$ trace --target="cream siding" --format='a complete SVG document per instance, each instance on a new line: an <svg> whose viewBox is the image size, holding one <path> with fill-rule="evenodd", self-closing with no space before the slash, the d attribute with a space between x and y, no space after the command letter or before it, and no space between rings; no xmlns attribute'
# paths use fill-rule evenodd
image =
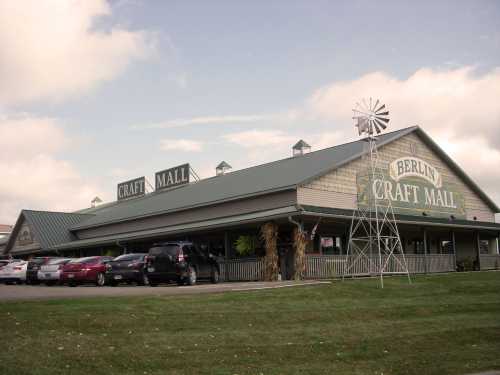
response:
<svg viewBox="0 0 500 375"><path fill-rule="evenodd" d="M484 201L467 185L458 177L440 157L425 144L417 134L411 133L384 146L379 149L379 159L385 168L390 162L404 156L415 156L424 160L437 168L447 182L454 184L459 191L464 195L467 219L472 221L474 216L480 221L494 222L494 213ZM322 206L324 207L353 209L355 206L357 190L356 181L356 174L367 164L360 158L336 170L326 174L298 189L298 203L304 205ZM416 145L416 152L414 155L411 151L411 144Z"/></svg>

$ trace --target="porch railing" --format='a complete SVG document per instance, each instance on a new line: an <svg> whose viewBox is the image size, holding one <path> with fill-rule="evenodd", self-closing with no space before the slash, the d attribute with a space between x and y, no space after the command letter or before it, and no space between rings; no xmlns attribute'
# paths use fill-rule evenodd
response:
<svg viewBox="0 0 500 375"><path fill-rule="evenodd" d="M341 277L344 271L346 276L360 276L376 274L380 260L378 256L364 257L357 258L353 256L339 255L328 255L316 256L306 256L306 278L314 279L317 278L332 278ZM455 271L455 258L453 254L430 254L426 256L410 254L405 256L408 270L411 274L430 272L448 272ZM386 256L381 259L385 267L386 272L395 273L404 273L403 260L402 256L398 256L389 258L389 261Z"/></svg>
<svg viewBox="0 0 500 375"><path fill-rule="evenodd" d="M498 254L482 254L484 255L480 255L480 268L481 270L485 270L500 269L500 255Z"/></svg>
<svg viewBox="0 0 500 375"><path fill-rule="evenodd" d="M342 277L343 272L347 270L346 276L361 276L373 274L377 272L379 259L378 256L366 257L356 259L352 256L340 255L306 255L306 263L305 278L310 279L335 278ZM228 281L259 281L264 279L264 258L246 258L240 259L223 260L220 262L221 279ZM452 254L437 254L419 255L409 254L405 256L409 272L413 274L423 273L427 272L431 273L455 271L455 256ZM382 261L386 266L386 272L400 273L404 271L402 257L398 255L396 259L392 257L387 262L387 257L382 257ZM483 262L483 258L481 258L481 268L488 267L483 269L491 269L495 268L496 260L500 263L500 256L496 255L494 256L484 256L489 258Z"/></svg>
<svg viewBox="0 0 500 375"><path fill-rule="evenodd" d="M264 279L264 258L246 258L242 259L232 259L219 262L220 268L220 274L222 279L228 281L259 281Z"/></svg>

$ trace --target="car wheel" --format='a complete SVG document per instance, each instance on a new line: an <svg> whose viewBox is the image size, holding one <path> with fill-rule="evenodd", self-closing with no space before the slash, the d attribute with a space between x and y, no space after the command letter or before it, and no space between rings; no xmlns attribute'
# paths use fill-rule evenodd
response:
<svg viewBox="0 0 500 375"><path fill-rule="evenodd" d="M220 279L220 276L219 271L217 267L212 267L211 276L211 282L215 284L219 283Z"/></svg>
<svg viewBox="0 0 500 375"><path fill-rule="evenodd" d="M185 283L185 281L182 277L178 277L176 281L177 285L179 286L183 286Z"/></svg>
<svg viewBox="0 0 500 375"><path fill-rule="evenodd" d="M71 287L76 287L77 285L78 284L74 282L70 282L68 285Z"/></svg>
<svg viewBox="0 0 500 375"><path fill-rule="evenodd" d="M138 283L138 285L145 286L143 285L147 285L149 284L149 280L147 275L144 273L143 272L141 279Z"/></svg>
<svg viewBox="0 0 500 375"><path fill-rule="evenodd" d="M110 286L115 287L119 284L115 281L110 281L109 284Z"/></svg>
<svg viewBox="0 0 500 375"><path fill-rule="evenodd" d="M96 281L96 285L100 287L105 285L105 275L102 273L98 273Z"/></svg>
<svg viewBox="0 0 500 375"><path fill-rule="evenodd" d="M188 275L186 279L187 284L191 286L196 284L197 279L197 275L196 270L194 267L189 267Z"/></svg>

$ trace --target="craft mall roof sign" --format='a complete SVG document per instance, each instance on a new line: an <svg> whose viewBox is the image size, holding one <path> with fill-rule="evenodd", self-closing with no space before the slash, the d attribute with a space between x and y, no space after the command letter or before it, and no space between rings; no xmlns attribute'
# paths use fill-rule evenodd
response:
<svg viewBox="0 0 500 375"><path fill-rule="evenodd" d="M188 163L168 169L155 173L155 189L160 190L182 185L186 184L190 182L190 166Z"/></svg>
<svg viewBox="0 0 500 375"><path fill-rule="evenodd" d="M371 198L376 197L381 205L390 200L395 213L411 215L421 215L424 211L428 216L445 217L453 215L457 218L465 218L465 203L463 195L455 184L445 181L439 171L433 166L423 160L413 157L405 157L393 161L389 164L389 168L380 175L372 176L368 173L358 173L357 177L358 193L358 205L367 207Z"/></svg>
<svg viewBox="0 0 500 375"><path fill-rule="evenodd" d="M141 177L135 179L120 183L117 187L117 200L120 201L126 199L133 198L145 195L145 177Z"/></svg>

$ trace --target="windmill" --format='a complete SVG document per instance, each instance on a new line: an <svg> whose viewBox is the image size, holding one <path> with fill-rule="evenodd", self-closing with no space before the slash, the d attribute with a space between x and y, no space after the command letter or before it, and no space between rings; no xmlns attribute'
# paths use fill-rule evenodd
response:
<svg viewBox="0 0 500 375"><path fill-rule="evenodd" d="M378 198L385 195L383 191L387 178L387 172L380 161L377 146L377 136L387 128L389 121L389 111L379 100L373 101L371 97L368 101L364 99L356 104L353 117L360 136L364 136L365 145L363 160L366 168L357 174L358 186L363 182L364 190L358 188L357 207L353 212L351 223L347 253L343 276L360 274L377 275L380 279L380 284L383 289L383 276L389 274L406 274L410 283L411 281L391 200Z"/></svg>

